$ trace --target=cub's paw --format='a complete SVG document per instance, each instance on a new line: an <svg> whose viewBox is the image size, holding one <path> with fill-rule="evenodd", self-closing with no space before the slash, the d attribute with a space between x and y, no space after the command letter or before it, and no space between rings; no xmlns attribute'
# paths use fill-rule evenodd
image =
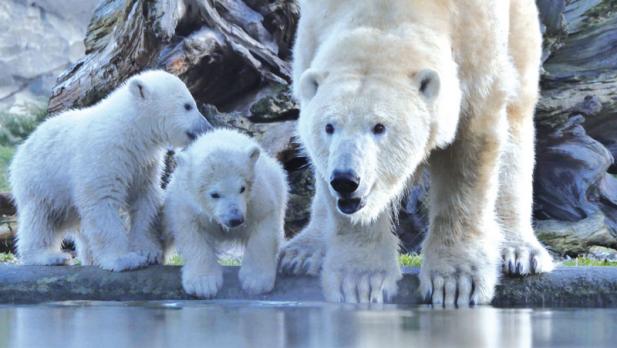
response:
<svg viewBox="0 0 617 348"><path fill-rule="evenodd" d="M497 257L489 256L481 252L477 256L458 252L449 248L427 248L424 253L424 257L420 273L420 292L434 306L457 307L488 303L492 300L497 280Z"/></svg>
<svg viewBox="0 0 617 348"><path fill-rule="evenodd" d="M296 275L305 274L316 276L320 274L325 253L325 244L323 240L318 238L305 237L301 234L288 242L282 247L279 258L279 272L287 274L292 274Z"/></svg>
<svg viewBox="0 0 617 348"><path fill-rule="evenodd" d="M146 257L138 254L134 252L130 252L123 255L108 255L102 256L98 258L98 265L103 269L111 271L118 272L129 270L136 269L144 267L148 265L148 261Z"/></svg>
<svg viewBox="0 0 617 348"><path fill-rule="evenodd" d="M221 288L223 283L223 278L222 271L218 270L211 273L203 274L197 274L183 273L182 280L183 289L187 293L191 295L203 298L211 298L215 296Z"/></svg>
<svg viewBox="0 0 617 348"><path fill-rule="evenodd" d="M507 241L504 245L502 251L502 267L503 273L512 276L516 276L548 272L552 271L554 267L553 261L551 256L545 248L537 241Z"/></svg>
<svg viewBox="0 0 617 348"><path fill-rule="evenodd" d="M276 273L274 270L270 271L256 270L241 268L239 272L239 279L243 290L252 295L266 293L271 291L274 287L275 283Z"/></svg>
<svg viewBox="0 0 617 348"><path fill-rule="evenodd" d="M359 303L381 303L389 301L392 297L396 295L398 289L397 282L402 278L401 269L397 266L389 270L375 271L338 271L325 268L322 274L322 283L325 300L332 302Z"/></svg>
<svg viewBox="0 0 617 348"><path fill-rule="evenodd" d="M154 246L150 247L152 248L141 248L134 251L137 254L147 259L147 264L153 265L154 264L160 264L163 262L164 254L162 248Z"/></svg>
<svg viewBox="0 0 617 348"><path fill-rule="evenodd" d="M66 265L72 258L70 254L58 251L36 251L38 252L30 253L26 254L20 257L20 263L23 265L40 265L53 266Z"/></svg>
<svg viewBox="0 0 617 348"><path fill-rule="evenodd" d="M146 258L148 264L158 264L162 263L164 258L164 254L161 242L157 240L153 237L146 235L141 235L137 234L135 237L135 240L131 241L131 246L130 250Z"/></svg>

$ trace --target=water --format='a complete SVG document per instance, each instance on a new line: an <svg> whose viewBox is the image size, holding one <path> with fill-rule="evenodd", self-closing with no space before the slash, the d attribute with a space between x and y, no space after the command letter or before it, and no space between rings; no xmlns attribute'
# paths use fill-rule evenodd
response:
<svg viewBox="0 0 617 348"><path fill-rule="evenodd" d="M286 303L222 301L208 302L152 302L134 303L94 302L68 302L26 306L0 306L0 347L181 347L264 347L268 348L289 347L422 347L617 347L617 309L499 309L488 307L452 310L434 310L428 307L408 307L392 306L368 307L313 303Z"/></svg>

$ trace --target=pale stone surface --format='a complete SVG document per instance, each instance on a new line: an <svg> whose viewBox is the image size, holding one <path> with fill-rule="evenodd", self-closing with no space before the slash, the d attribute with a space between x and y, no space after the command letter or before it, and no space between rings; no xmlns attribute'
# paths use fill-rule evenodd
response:
<svg viewBox="0 0 617 348"><path fill-rule="evenodd" d="M0 4L0 110L20 111L20 105L31 103L45 103L56 81L56 77L70 65L83 56L84 50L83 40L90 17L98 0L2 0Z"/></svg>

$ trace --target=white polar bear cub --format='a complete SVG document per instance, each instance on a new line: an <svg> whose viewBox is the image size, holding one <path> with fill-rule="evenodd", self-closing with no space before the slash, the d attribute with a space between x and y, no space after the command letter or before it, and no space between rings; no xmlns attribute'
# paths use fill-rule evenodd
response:
<svg viewBox="0 0 617 348"><path fill-rule="evenodd" d="M275 284L278 247L284 236L284 215L287 203L288 188L286 176L283 169L277 161L264 153L256 141L236 131L225 129L219 129L203 135L191 146L177 156L177 167L169 184L164 206L164 217L166 229L175 238L175 244L185 263L182 269L182 284L187 293L202 297L213 297L220 290L223 280L222 268L217 262L217 248L224 242L238 242L246 246L239 276L243 289L252 294L269 292Z"/></svg>
<svg viewBox="0 0 617 348"><path fill-rule="evenodd" d="M133 77L96 105L78 110L70 110L49 119L39 126L18 150L10 167L10 181L18 212L17 250L22 264L53 265L63 264L71 257L59 249L65 233L77 231L78 249L83 263L94 263L107 270L118 271L132 269L160 261L162 254L160 243L154 236L151 226L161 204L160 179L159 170L165 148L170 145L180 147L188 145L198 134L212 128L198 109L191 94L179 78L163 71L148 71ZM121 213L127 213L130 219L128 227Z"/></svg>

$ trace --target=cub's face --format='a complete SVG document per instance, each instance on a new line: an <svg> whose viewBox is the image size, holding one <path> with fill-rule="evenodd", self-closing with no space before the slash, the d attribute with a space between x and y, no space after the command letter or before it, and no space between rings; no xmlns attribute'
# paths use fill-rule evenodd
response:
<svg viewBox="0 0 617 348"><path fill-rule="evenodd" d="M255 163L259 155L259 149L252 148L245 151L227 151L211 154L199 165L201 173L196 177L197 193L204 209L211 219L226 229L232 229L243 225L246 219L248 203L250 199L253 184Z"/></svg>
<svg viewBox="0 0 617 348"><path fill-rule="evenodd" d="M431 104L439 89L439 77L431 70L420 71L412 76L365 76L361 79L354 76L327 76L309 71L303 75L300 86L303 98L299 126L300 137L319 175L328 185L330 194L336 201L337 211L349 217L355 222L367 223L375 219L395 199L402 193L407 181L427 154L431 136Z"/></svg>
<svg viewBox="0 0 617 348"><path fill-rule="evenodd" d="M161 140L175 147L185 147L199 135L213 128L206 119L199 111L193 97L183 82L174 75L161 71L151 71L138 75L130 80L129 85L132 93L139 103L139 107L143 109L144 116L149 119L149 123L153 132L163 139Z"/></svg>

